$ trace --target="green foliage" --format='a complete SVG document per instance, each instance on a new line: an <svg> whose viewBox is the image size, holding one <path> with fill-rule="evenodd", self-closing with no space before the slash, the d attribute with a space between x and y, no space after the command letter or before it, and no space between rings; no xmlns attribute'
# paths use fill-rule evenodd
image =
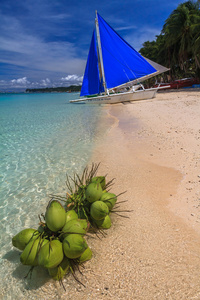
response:
<svg viewBox="0 0 200 300"><path fill-rule="evenodd" d="M166 20L160 35L156 36L156 40L151 42L149 41L145 42L139 52L144 56L170 68L171 69L170 73L173 78L191 76L197 76L200 72L200 5L200 1L187 1L187 2L179 4L177 8L170 15Z"/></svg>
<svg viewBox="0 0 200 300"><path fill-rule="evenodd" d="M46 93L59 92L63 93L61 92L79 92L81 90L81 86L78 86L72 85L68 87L64 87L48 88L32 89L26 89L26 93Z"/></svg>

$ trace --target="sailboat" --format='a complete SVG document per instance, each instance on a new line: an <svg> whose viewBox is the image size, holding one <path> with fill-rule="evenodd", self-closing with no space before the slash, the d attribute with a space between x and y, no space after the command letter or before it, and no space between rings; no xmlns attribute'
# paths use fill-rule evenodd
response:
<svg viewBox="0 0 200 300"><path fill-rule="evenodd" d="M144 86L140 83L146 80L161 73L170 70L142 56L117 33L96 11L95 26L92 37L87 61L79 100L70 100L71 103L84 103L107 104L121 103L129 101L141 100L155 98L158 88L160 87L145 89Z"/></svg>

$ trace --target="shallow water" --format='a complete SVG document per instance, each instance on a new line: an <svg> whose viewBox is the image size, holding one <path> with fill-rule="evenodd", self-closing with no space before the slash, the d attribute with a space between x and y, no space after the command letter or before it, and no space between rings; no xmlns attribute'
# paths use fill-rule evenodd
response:
<svg viewBox="0 0 200 300"><path fill-rule="evenodd" d="M23 229L29 227L37 228L39 214L44 213L51 193L64 195L67 190L65 185L66 173L72 176L74 172L80 173L87 164L91 155L96 138L95 133L101 110L101 107L97 105L80 105L70 104L68 100L77 98L79 94L13 94L3 95L0 95L0 251L1 255L0 264L0 298L7 299L10 297L21 299L23 294L21 280L15 277L15 271L19 264L19 253L12 246L11 240L13 236ZM8 286L12 283L12 289Z"/></svg>

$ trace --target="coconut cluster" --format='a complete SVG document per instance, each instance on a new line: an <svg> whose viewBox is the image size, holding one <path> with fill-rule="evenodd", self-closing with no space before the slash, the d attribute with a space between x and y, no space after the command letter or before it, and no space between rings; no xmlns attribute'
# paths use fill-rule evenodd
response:
<svg viewBox="0 0 200 300"><path fill-rule="evenodd" d="M22 251L20 258L21 263L32 267L41 266L47 269L51 277L56 280L61 280L68 271L74 272L74 265L80 264L92 258L92 251L86 241L85 236L88 231L94 229L107 229L111 227L110 213L117 200L117 195L106 191L106 182L104 176L91 177L88 183L80 186L74 193L69 194L63 206L58 200L52 199L47 206L44 218L44 222L41 221L37 230L32 228L22 230L12 238L12 245Z"/></svg>
<svg viewBox="0 0 200 300"><path fill-rule="evenodd" d="M114 194L107 191L106 188L107 186L105 176L94 176L89 182L84 185L80 185L77 191L69 196L67 200L68 205L69 209L71 207L76 210L80 218L83 218L88 220L92 227L95 227L101 229L108 229L111 227L111 223L110 214L117 200L117 196Z"/></svg>
<svg viewBox="0 0 200 300"><path fill-rule="evenodd" d="M78 219L78 215L74 210L66 211L65 209L59 201L53 200L49 204L46 210L45 217L45 222L41 222L41 223L37 230L31 228L23 230L12 238L12 245L22 251L20 258L21 264L32 266L30 267L41 266L47 268L50 275L56 280L61 280L68 271L73 271L73 263L81 263L92 258L92 252L87 243L84 237L89 228L89 223L86 219L84 220Z"/></svg>

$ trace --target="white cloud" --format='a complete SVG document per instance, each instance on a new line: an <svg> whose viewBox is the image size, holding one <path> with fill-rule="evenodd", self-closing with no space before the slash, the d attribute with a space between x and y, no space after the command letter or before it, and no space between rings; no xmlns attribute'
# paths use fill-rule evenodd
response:
<svg viewBox="0 0 200 300"><path fill-rule="evenodd" d="M42 86L46 87L50 85L51 82L49 78L43 79L43 80L41 80L41 83L39 83ZM38 84L38 83L37 84Z"/></svg>
<svg viewBox="0 0 200 300"><path fill-rule="evenodd" d="M24 78L20 78L11 80L11 82L14 86L15 84L24 86L25 84L25 86L29 84L30 83L27 79L27 77L22 77Z"/></svg>
<svg viewBox="0 0 200 300"><path fill-rule="evenodd" d="M82 81L82 76L74 75L68 75L68 76L56 79L51 79L47 78L35 81L28 80L27 77L25 77L9 80L0 80L0 90L13 90L17 89L24 90L28 88L39 88L54 87L58 87L74 85L81 85Z"/></svg>
<svg viewBox="0 0 200 300"><path fill-rule="evenodd" d="M28 77L21 77L23 78L19 78L10 80L0 80L0 90L4 90L13 89L11 90L19 89L23 89L23 90L27 88L29 85L30 87L31 82L26 78Z"/></svg>
<svg viewBox="0 0 200 300"><path fill-rule="evenodd" d="M133 26L123 26L115 28L115 29L117 32L125 30L136 29L137 29L137 26L131 25Z"/></svg>
<svg viewBox="0 0 200 300"><path fill-rule="evenodd" d="M62 81L73 82L82 82L83 78L83 76L73 75L69 75L65 77L62 77L61 79Z"/></svg>

